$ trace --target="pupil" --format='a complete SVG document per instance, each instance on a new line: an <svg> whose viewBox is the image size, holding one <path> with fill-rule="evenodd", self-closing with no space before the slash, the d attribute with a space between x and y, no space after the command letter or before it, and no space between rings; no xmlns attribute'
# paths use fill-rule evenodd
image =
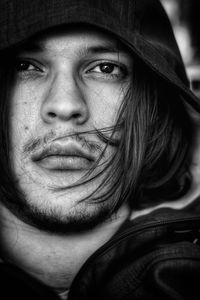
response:
<svg viewBox="0 0 200 300"><path fill-rule="evenodd" d="M101 71L105 73L110 73L114 70L114 66L111 64L102 64L101 67Z"/></svg>
<svg viewBox="0 0 200 300"><path fill-rule="evenodd" d="M23 62L19 62L16 67L17 71L22 71L27 70L29 65L27 64L29 63Z"/></svg>

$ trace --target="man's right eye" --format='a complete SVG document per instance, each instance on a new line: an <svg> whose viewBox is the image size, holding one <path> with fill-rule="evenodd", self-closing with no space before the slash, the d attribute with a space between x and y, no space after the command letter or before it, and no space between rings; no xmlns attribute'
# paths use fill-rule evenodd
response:
<svg viewBox="0 0 200 300"><path fill-rule="evenodd" d="M16 71L20 72L35 71L41 71L39 67L35 64L32 62L24 60L18 59L15 64L15 67Z"/></svg>

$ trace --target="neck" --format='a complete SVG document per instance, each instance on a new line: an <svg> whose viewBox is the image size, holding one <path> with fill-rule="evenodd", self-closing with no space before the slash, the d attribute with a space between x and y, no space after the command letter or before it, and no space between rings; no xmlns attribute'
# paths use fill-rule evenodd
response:
<svg viewBox="0 0 200 300"><path fill-rule="evenodd" d="M16 265L34 277L35 277L52 288L59 292L61 292L69 288L75 276L81 267L88 258L93 253L107 241L112 237L128 216L128 210L126 206L123 206L113 218L106 222L87 232L68 235L59 235L55 233L50 233L42 231L21 221L2 205L0 208L0 217L1 223L0 230L2 246L1 247L1 251L2 259Z"/></svg>

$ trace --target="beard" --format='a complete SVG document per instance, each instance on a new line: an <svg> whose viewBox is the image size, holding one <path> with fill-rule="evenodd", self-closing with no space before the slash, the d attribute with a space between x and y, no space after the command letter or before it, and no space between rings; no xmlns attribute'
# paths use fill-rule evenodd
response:
<svg viewBox="0 0 200 300"><path fill-rule="evenodd" d="M41 230L60 234L71 233L76 233L89 230L110 219L113 213L113 202L114 196L104 201L103 199L109 189L108 183L98 189L102 184L102 180L106 178L106 172L97 177L97 181L89 180L76 185L72 179L72 190L76 192L71 194L71 189L67 185L74 175L72 174L66 177L62 171L57 177L48 171L48 176L39 168L31 168L35 165L30 159L26 160L36 151L44 148L46 144L50 143L58 136L52 131L42 138L32 139L28 140L23 147L22 155L22 159L15 159L19 165L16 164L18 172L15 172L15 167L13 167L14 176L16 180L14 185L18 195L12 201L8 201L6 206L20 219L29 224ZM67 135L61 134L67 138L73 140L80 144L82 148L92 153L98 158L104 151L105 144L100 143L97 137L91 141L85 138L86 135L75 134ZM90 131L90 135L96 133L96 131ZM105 161L100 171L105 168ZM47 180L47 184L44 184L43 178Z"/></svg>
<svg viewBox="0 0 200 300"><path fill-rule="evenodd" d="M19 219L28 224L40 230L45 231L50 233L65 234L74 234L86 231L91 230L97 226L109 220L113 217L113 207L111 199L104 201L91 201L91 199L86 199L79 202L72 208L64 214L63 211L63 207L58 205L54 207L48 206L44 207L40 207L39 205L31 203L28 197L24 195L24 193L20 191L15 199L14 203L9 201L4 202L5 206Z"/></svg>

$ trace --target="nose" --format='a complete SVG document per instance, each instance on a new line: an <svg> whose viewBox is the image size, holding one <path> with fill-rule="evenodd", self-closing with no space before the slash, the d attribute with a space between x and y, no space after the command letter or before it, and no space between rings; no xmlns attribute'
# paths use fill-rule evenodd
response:
<svg viewBox="0 0 200 300"><path fill-rule="evenodd" d="M62 75L56 75L50 85L50 86L45 93L42 105L41 106L41 115L44 122L49 123L53 123L63 121L70 121L80 125L87 121L89 114L89 110L82 91L75 79L64 76Z"/></svg>

